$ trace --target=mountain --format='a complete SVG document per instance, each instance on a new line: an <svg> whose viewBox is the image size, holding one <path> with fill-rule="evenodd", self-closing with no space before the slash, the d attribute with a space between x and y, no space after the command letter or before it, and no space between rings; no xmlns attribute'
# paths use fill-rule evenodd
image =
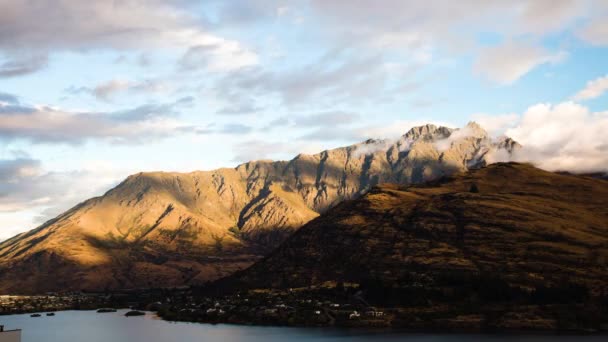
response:
<svg viewBox="0 0 608 342"><path fill-rule="evenodd" d="M608 299L608 181L590 177L560 174L543 171L527 164L498 163L419 185L406 186L387 184L377 186L358 199L346 201L302 227L268 256L248 268L218 282L222 288L242 289L263 288L299 288L328 283L356 283L373 292L370 296L381 303L404 304L439 307L458 305L474 310L480 305L502 300L515 305L518 297L524 306L533 303L601 303L597 298Z"/></svg>
<svg viewBox="0 0 608 342"><path fill-rule="evenodd" d="M520 147L508 137L495 141L475 122L461 129L453 129L428 125L413 128L396 141L372 140L311 155L301 154L289 161L253 161L232 168L186 173L151 172L132 175L102 196L89 199L37 228L0 243L0 293L33 293L56 291L178 286L188 284L198 284L225 276L250 265L275 247L298 228L342 201L358 197L376 185L385 182L404 184L418 183L490 163Z"/></svg>

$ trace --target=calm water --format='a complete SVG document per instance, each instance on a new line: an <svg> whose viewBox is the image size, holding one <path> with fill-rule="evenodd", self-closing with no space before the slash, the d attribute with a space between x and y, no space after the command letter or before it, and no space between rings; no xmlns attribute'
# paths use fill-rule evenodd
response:
<svg viewBox="0 0 608 342"><path fill-rule="evenodd" d="M224 342L239 341L263 342L284 341L415 341L437 342L452 341L598 341L607 341L607 336L512 336L482 335L401 334L384 334L332 329L317 329L239 326L233 325L215 325L167 322L157 319L152 313L142 317L124 317L125 310L114 313L99 314L93 311L71 311L59 312L53 317L32 318L27 315L0 316L0 324L5 325L7 329L19 328L23 329L23 342L124 342L201 342L220 341Z"/></svg>

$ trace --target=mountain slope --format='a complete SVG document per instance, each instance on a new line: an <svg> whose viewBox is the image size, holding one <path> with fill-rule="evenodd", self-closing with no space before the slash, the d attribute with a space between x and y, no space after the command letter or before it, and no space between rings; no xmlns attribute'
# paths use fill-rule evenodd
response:
<svg viewBox="0 0 608 342"><path fill-rule="evenodd" d="M570 296L564 300L577 300L579 296L604 297L608 281L608 181L591 178L546 172L525 164L499 163L427 184L407 187L387 184L376 187L359 199L345 202L302 227L270 255L247 269L219 282L224 289L303 287L328 282L353 282L383 289L381 294L393 293L392 304L412 299L412 294L423 302L432 302L436 305L454 300L474 300L488 295L487 291L503 291L499 296L507 295Z"/></svg>
<svg viewBox="0 0 608 342"><path fill-rule="evenodd" d="M86 289L94 290L196 284L223 277L249 265L281 242L296 229L343 200L355 198L377 184L388 182L406 184L417 183L492 162L499 155L511 152L519 146L507 137L495 142L474 122L459 130L429 125L413 128L396 142L373 140L312 155L299 155L290 161L258 161L242 164L235 168L187 173L141 173L131 176L104 195L84 202L38 228L0 243L0 293L24 293Z"/></svg>

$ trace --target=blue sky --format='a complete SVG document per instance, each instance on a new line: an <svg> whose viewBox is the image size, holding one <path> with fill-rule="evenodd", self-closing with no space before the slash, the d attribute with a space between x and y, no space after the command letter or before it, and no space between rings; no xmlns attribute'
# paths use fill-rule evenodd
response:
<svg viewBox="0 0 608 342"><path fill-rule="evenodd" d="M91 196L99 195L133 172L158 170L183 172L233 166L251 159L289 159L301 152L311 153L372 138L393 138L406 132L411 126L429 122L460 127L472 119L479 122L494 135L509 134L531 149L530 158L543 168L579 171L607 171L608 141L603 129L608 127L608 5L602 0L427 1L387 0L218 1L160 0L95 1L51 0L33 2L0 1L0 240L31 228Z"/></svg>

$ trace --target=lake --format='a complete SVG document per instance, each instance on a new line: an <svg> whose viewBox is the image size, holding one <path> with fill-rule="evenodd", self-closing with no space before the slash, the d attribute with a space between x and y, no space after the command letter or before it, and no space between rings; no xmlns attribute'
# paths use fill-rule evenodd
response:
<svg viewBox="0 0 608 342"><path fill-rule="evenodd" d="M29 314L21 315L0 316L0 324L8 329L23 328L23 342L123 342L169 342L178 341L182 342L245 341L252 342L261 341L265 342L282 341L422 341L426 342L467 341L606 341L606 336L504 335L500 335L428 334L398 333L375 333L367 331L323 328L297 328L244 326L220 324L216 325L204 324L167 322L159 319L152 313L139 317L124 317L125 309L114 313L97 313L93 311L71 311L57 312L55 317L30 318Z"/></svg>

